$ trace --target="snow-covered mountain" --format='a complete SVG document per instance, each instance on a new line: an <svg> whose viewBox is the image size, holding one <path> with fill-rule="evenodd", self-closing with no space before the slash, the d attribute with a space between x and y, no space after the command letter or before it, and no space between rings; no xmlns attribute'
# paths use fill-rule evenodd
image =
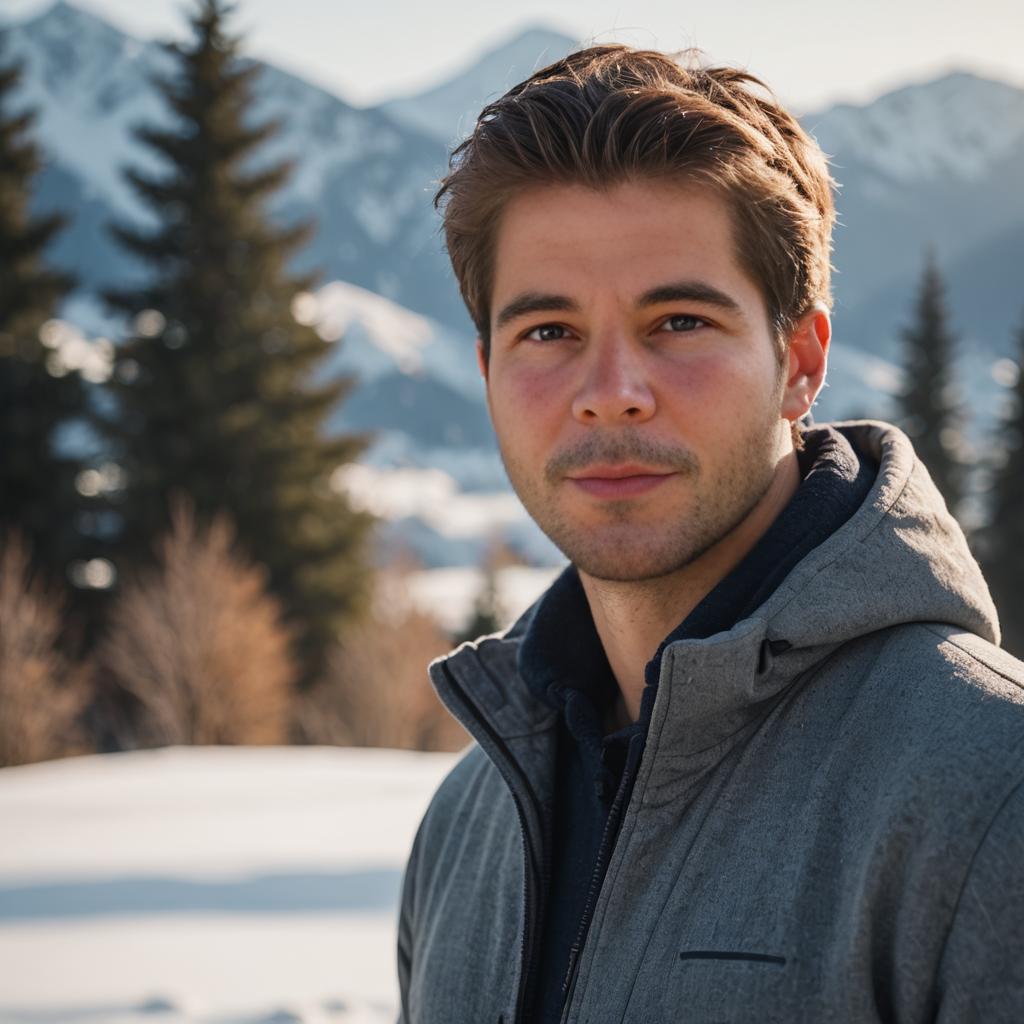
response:
<svg viewBox="0 0 1024 1024"><path fill-rule="evenodd" d="M327 279L345 279L459 326L466 320L443 256L430 194L445 162L445 146L428 134L397 123L380 110L354 108L337 97L275 67L264 65L256 87L255 119L278 119L282 130L258 154L261 162L295 158L295 173L275 199L275 211L282 220L314 219L319 231L302 258L303 267L319 267ZM50 160L39 186L37 206L82 211L55 248L55 257L76 272L86 288L108 286L137 270L114 245L104 227L111 218L139 220L148 216L121 174L126 166L157 170L156 158L132 136L132 128L139 123L167 124L169 114L150 79L173 66L159 44L132 38L96 16L61 0L41 15L6 27L7 52L23 63L22 96L37 111L36 136Z"/></svg>
<svg viewBox="0 0 1024 1024"><path fill-rule="evenodd" d="M394 99L382 105L381 109L402 123L427 131L447 145L463 137L471 130L477 116L483 107L540 68L561 58L574 49L578 43L570 37L543 27L535 27L526 30L509 41L487 51L465 68L437 85L415 95Z"/></svg>
<svg viewBox="0 0 1024 1024"><path fill-rule="evenodd" d="M130 38L101 19L60 1L45 14L7 29L7 46L23 63L21 90L25 103L36 111L35 136L51 162L73 171L86 185L86 193L102 201L119 214L137 216L144 213L118 169L130 162L151 171L159 167L146 151L136 145L130 135L131 124L167 121L164 105L152 89L139 87L152 74L167 70L169 63L160 46Z"/></svg>
<svg viewBox="0 0 1024 1024"><path fill-rule="evenodd" d="M892 91L863 107L840 105L802 118L827 151L841 186L836 243L837 338L849 345L891 358L899 325L906 315L927 244L934 245L971 338L1004 355L1020 311L1017 289L988 289L982 301L974 288L959 288L957 274L981 283L1006 279L1007 262L1024 263L1024 191L1020 187L1020 167L1024 159L1024 90L962 72ZM257 117L280 117L284 128L262 157L296 157L296 172L276 203L281 218L314 218L320 230L302 260L323 269L325 279L348 281L466 334L470 328L445 258L431 196L446 163L447 144L466 130L481 105L514 81L572 47L568 36L534 27L498 46L428 90L369 109L355 109L342 99L269 65L258 85ZM40 112L39 137L51 160L39 183L38 206L75 210L74 223L55 241L54 258L79 274L86 288L118 281L139 270L113 245L103 226L111 218L144 215L118 172L126 164L151 167L153 159L129 134L133 123L167 117L147 78L166 65L167 57L155 43L134 39L63 0L41 15L8 27L9 51L25 62L24 96Z"/></svg>
<svg viewBox="0 0 1024 1024"><path fill-rule="evenodd" d="M906 321L928 246L934 247L951 289L952 309L965 330L965 343L998 354L1010 350L1012 328L1021 314L1020 288L1001 286L1024 261L1024 199L1020 169L1024 161L1024 90L961 71L890 92L864 107L840 105L801 119L831 158L833 173L841 184L834 256L838 338L877 354L890 356L897 350L899 325Z"/></svg>
<svg viewBox="0 0 1024 1024"><path fill-rule="evenodd" d="M932 81L910 85L885 94L865 108L838 104L817 118L807 119L818 141L827 153L857 154L865 168L873 169L883 179L910 185L946 178L967 183L984 180L1003 161L1015 153L1024 140L1024 109L1019 88L964 72L954 72Z"/></svg>
<svg viewBox="0 0 1024 1024"><path fill-rule="evenodd" d="M487 416L485 400L471 336L459 332L371 292L338 280L313 293L296 296L292 310L298 319L315 327L335 347L319 371L323 377L352 376L356 384L330 426L369 433L374 439L368 461L379 466L443 466L461 484L478 489L504 488L504 479Z"/></svg>
<svg viewBox="0 0 1024 1024"><path fill-rule="evenodd" d="M300 321L313 325L325 340L334 341L344 338L344 344L338 346L336 357L329 361L330 371L355 374L361 382L376 381L395 372L419 378L428 374L471 401L479 403L482 397L482 387L472 342L466 337L420 314L416 314L377 294L342 281L334 281L310 295L298 295L293 303L293 312Z"/></svg>

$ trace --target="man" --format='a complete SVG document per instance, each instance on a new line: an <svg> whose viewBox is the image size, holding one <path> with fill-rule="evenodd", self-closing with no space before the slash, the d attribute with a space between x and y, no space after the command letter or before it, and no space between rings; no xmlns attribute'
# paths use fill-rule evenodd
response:
<svg viewBox="0 0 1024 1024"><path fill-rule="evenodd" d="M736 70L681 66L662 54L597 46L544 69L484 110L473 134L457 149L439 194L452 264L479 334L478 357L507 474L526 508L572 564L507 634L485 638L430 666L439 696L477 741L438 790L418 832L405 877L397 953L405 1022L699 1022L1024 1021L1024 670L999 648L995 608L964 539L903 433L881 422L800 428L824 380L829 343L831 182L821 151L754 78Z"/></svg>

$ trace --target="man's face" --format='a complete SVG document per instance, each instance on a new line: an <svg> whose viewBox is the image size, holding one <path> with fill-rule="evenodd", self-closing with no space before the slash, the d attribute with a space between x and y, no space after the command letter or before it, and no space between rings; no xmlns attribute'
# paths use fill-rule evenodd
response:
<svg viewBox="0 0 1024 1024"><path fill-rule="evenodd" d="M634 581L663 576L683 568L733 530L765 496L789 443L789 422L781 416L785 379L759 288L737 264L733 228L725 201L709 190L660 182L637 182L596 191L579 186L544 186L520 195L507 205L497 234L489 362L484 368L490 410L509 480L536 523L581 571L598 579Z"/></svg>

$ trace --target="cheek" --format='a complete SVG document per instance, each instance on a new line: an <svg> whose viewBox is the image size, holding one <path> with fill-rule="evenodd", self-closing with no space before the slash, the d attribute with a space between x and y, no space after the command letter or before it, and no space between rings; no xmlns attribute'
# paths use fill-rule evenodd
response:
<svg viewBox="0 0 1024 1024"><path fill-rule="evenodd" d="M534 367L528 368L505 369L502 373L492 376L490 395L491 409L496 431L503 442L521 445L538 433L542 433L547 423L555 423L566 407L565 388L557 373Z"/></svg>
<svg viewBox="0 0 1024 1024"><path fill-rule="evenodd" d="M770 437L777 407L773 405L775 393L775 364L765 367L759 359L745 358L743 353L710 353L700 358L690 360L686 366L665 367L659 377L658 404L673 432L686 439L703 458L714 461L716 454L746 447L755 439Z"/></svg>
<svg viewBox="0 0 1024 1024"><path fill-rule="evenodd" d="M659 389L664 401L678 411L685 413L686 409L740 416L764 407L773 393L776 378L775 367L763 367L759 360L749 358L742 353L722 351L704 353L694 358L674 362L666 360L657 370Z"/></svg>

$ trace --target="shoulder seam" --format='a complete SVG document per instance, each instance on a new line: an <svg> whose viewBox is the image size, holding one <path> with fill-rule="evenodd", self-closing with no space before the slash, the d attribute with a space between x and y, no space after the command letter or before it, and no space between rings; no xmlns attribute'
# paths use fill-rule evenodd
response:
<svg viewBox="0 0 1024 1024"><path fill-rule="evenodd" d="M919 623L922 627L936 636L944 643L948 644L964 654L974 662L984 667L997 676L1020 689L1024 689L1024 678L1011 675L988 659L981 657L979 653L964 646L932 624L926 623ZM1013 657L1001 648L994 648L1001 651L1009 657ZM984 638L978 638L985 643Z"/></svg>

